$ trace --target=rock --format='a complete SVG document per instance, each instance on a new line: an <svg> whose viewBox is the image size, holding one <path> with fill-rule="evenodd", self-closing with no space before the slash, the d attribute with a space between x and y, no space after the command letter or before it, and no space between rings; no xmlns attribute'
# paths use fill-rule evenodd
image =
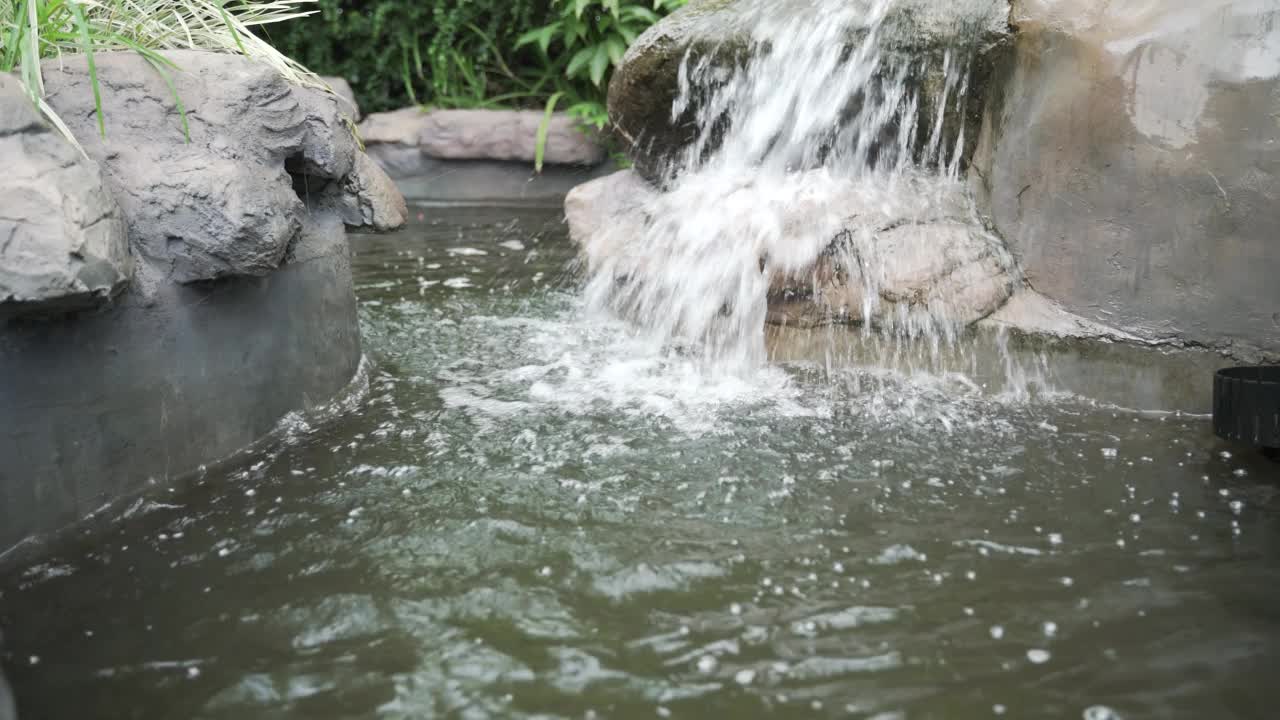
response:
<svg viewBox="0 0 1280 720"><path fill-rule="evenodd" d="M366 152L390 177L396 180L419 177L429 173L434 163L433 159L423 154L416 145L404 145L396 143L370 143L366 140Z"/></svg>
<svg viewBox="0 0 1280 720"><path fill-rule="evenodd" d="M836 323L859 324L868 323L909 335L935 330L942 332L974 324L999 309L1014 291L1012 268L999 240L969 223L950 221L899 224L872 232L848 232L837 238L814 267L774 280L770 292L769 323L805 327Z"/></svg>
<svg viewBox="0 0 1280 720"><path fill-rule="evenodd" d="M669 166L697 137L700 130L697 114L707 92L694 92L685 110L673 118L672 111L682 83L680 68L687 58L691 67L706 63L717 71L710 73L716 83L724 82L725 73L744 66L766 46L765 41L752 37L752 28L760 27L762 19L775 21L805 8L750 0L695 0L648 29L630 47L611 82L607 101L612 128L641 175L653 182L664 184L677 169ZM987 78L1007 45L1009 8L1006 0L959 0L945 3L932 0L903 0L893 5L882 29L882 48L892 57L911 64L910 83L921 91L921 127L929 127L938 93L930 91L942 87L947 53L956 64L973 55L970 83L973 101L959 111L963 118L948 110L947 135L954 135L964 125L975 131ZM847 29L849 47L858 46L869 27L855 23ZM917 131L918 145L923 145L929 133ZM867 0L853 0L869 7Z"/></svg>
<svg viewBox="0 0 1280 720"><path fill-rule="evenodd" d="M368 146L391 145L389 153L379 149L378 154L386 157L400 170L413 158L407 154L412 147L428 157L445 160L487 160L533 163L536 157L537 136L545 114L535 111L474 110L440 110L428 112L413 107L370 115L360 126L361 137ZM606 160L606 153L593 134L582 130L579 121L566 114L555 114L549 125L543 161L549 165L595 166Z"/></svg>
<svg viewBox="0 0 1280 720"><path fill-rule="evenodd" d="M407 206L404 198L388 175L367 155L361 153L356 158L355 172L350 173L339 183L330 183L326 191L327 195L322 204L339 209L341 218L345 224L353 226L367 226L379 231L389 231L404 225L408 218Z"/></svg>
<svg viewBox="0 0 1280 720"><path fill-rule="evenodd" d="M353 122L359 122L362 117L359 105L354 92L348 81L341 77L323 76L319 79L326 84L343 103L342 107Z"/></svg>
<svg viewBox="0 0 1280 720"><path fill-rule="evenodd" d="M778 207L779 249L803 248L812 233L823 233L813 255L802 250L792 257L760 257L759 269L770 274L768 289L768 323L807 327L833 323L866 324L913 332L928 327L944 329L971 325L996 311L1013 294L1016 273L1001 241L970 221L960 190L923 177L904 181L930 184L904 190L892 206L884 192L847 182L834 182L823 172L797 177L791 186L803 191L791 193ZM578 186L566 197L565 208L571 238L580 248L589 272L614 272L621 283L644 283L674 269L649 263L645 234L672 200L630 169ZM753 195L733 197L744 190L734 190L721 204L731 208L735 201L751 203ZM742 227L743 236L758 236L759 228Z"/></svg>
<svg viewBox="0 0 1280 720"><path fill-rule="evenodd" d="M422 108L414 106L393 111L369 114L359 125L359 134L365 145L386 144L395 144L414 147L418 146L420 137L425 128L428 115L427 111Z"/></svg>
<svg viewBox="0 0 1280 720"><path fill-rule="evenodd" d="M1015 5L1014 20L1018 28L1015 54L992 91L971 176L996 229L1005 237L1032 287L1073 314L1146 340L1207 346L1248 361L1280 358L1280 250L1275 233L1280 224L1280 143L1276 143L1280 96L1280 7L1275 3L1181 0L1144 4L1079 1L1022 0Z"/></svg>
<svg viewBox="0 0 1280 720"><path fill-rule="evenodd" d="M0 318L26 313L53 314L92 308L105 303L127 286L133 271L125 224L118 204L105 189L101 169L46 124L14 77L0 73L0 158L4 158L4 173L0 177L0 301Z"/></svg>
<svg viewBox="0 0 1280 720"><path fill-rule="evenodd" d="M295 181L308 196L332 198L345 218L384 228L397 225L395 196L352 198L325 189L335 184L349 192L395 192L378 167L356 160L362 154L332 94L291 85L271 69L240 56L193 51L174 51L165 53L181 70L171 73L175 91L185 107L189 141L165 78L135 53L97 53L96 62L104 113L105 138L98 132L91 82L83 56L47 61L44 68L48 103L58 112L91 156L102 165L109 187L124 212L134 252L156 265L172 281L186 283L232 276L264 276L277 268L300 236L307 207L295 188ZM376 218L350 211L352 205L390 213Z"/></svg>
<svg viewBox="0 0 1280 720"><path fill-rule="evenodd" d="M442 159L469 160L481 159L526 162L534 162L539 129L544 119L544 113L534 111L460 110L440 110L428 114L418 144L426 155ZM580 121L566 114L555 114L549 122L543 162L560 165L597 165L605 160L605 152L592 135L583 130Z"/></svg>
<svg viewBox="0 0 1280 720"><path fill-rule="evenodd" d="M645 204L658 192L633 170L623 170L577 186L568 193L565 200L565 213L571 239L582 251L589 267L595 267L601 260L615 255L623 249L616 244L635 237L643 230ZM622 232L605 232L620 228Z"/></svg>

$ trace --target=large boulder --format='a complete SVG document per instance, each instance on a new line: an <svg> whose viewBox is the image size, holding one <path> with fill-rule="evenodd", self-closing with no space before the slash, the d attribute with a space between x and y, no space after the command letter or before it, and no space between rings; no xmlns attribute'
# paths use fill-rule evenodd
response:
<svg viewBox="0 0 1280 720"><path fill-rule="evenodd" d="M672 165L702 132L721 127L723 118L707 124L697 119L710 89L699 84L716 85L770 51L767 29L778 23L822 10L791 0L695 0L647 30L630 47L611 82L607 101L612 129L641 175L653 182L665 183L679 168ZM880 27L880 47L887 60L881 67L886 74L896 67L906 67L908 84L920 93L918 144L923 147L944 89L948 67L969 66L968 85L972 101L948 108L945 130L951 141L966 127L975 132L987 79L1008 43L1008 0L959 0L950 3L931 0L902 0L891 5ZM852 0L851 21L839 30L848 50L861 45L870 28L873 0ZM779 29L784 36L806 31L805 27ZM683 93L688 101L673 111Z"/></svg>
<svg viewBox="0 0 1280 720"><path fill-rule="evenodd" d="M768 277L759 289L767 301L766 321L779 325L810 327L831 324L867 324L910 335L932 331L947 332L976 323L1000 308L1016 288L1016 273L1001 241L972 222L961 187L943 180L921 176L902 179L911 185L890 193L872 183L833 178L822 171L794 175L774 199L746 179L737 187L716 188L703 205L741 220L724 225L702 222L700 217L674 219L664 215L682 202L675 194L690 188L664 194L630 169L581 185L568 194L565 205L571 239L579 246L589 273L610 275L597 287L615 287L628 294L638 285L685 284L681 272L703 275L728 272L726 287L738 286L732 273L757 269ZM671 236L689 226L718 227L724 244L672 249L685 243Z"/></svg>
<svg viewBox="0 0 1280 720"><path fill-rule="evenodd" d="M1015 5L1016 54L991 95L972 176L996 227L1017 257L1032 287L1076 314L1152 342L1205 346L1248 360L1280 358L1280 141L1280 4L1226 0L1169 0L1158 3L1117 3L1100 0L1022 0Z"/></svg>
<svg viewBox="0 0 1280 720"><path fill-rule="evenodd" d="M334 94L292 85L271 68L240 56L191 51L173 51L165 54L179 69L170 73L173 89L153 66L135 53L99 53L96 57L97 80L100 84L105 134L99 132L92 82L83 56L45 62L46 99L105 172L109 187L124 211L134 251L162 270L169 280L185 283L235 276L263 276L277 269L301 234L309 203L318 198L340 201L339 213L350 222L388 229L404 223L407 213L402 200L376 164L358 161L362 153Z"/></svg>
<svg viewBox="0 0 1280 720"><path fill-rule="evenodd" d="M121 209L105 188L100 168L47 125L14 77L0 73L0 153L5 171L0 176L0 194L4 208L0 215L0 318L28 313L53 314L96 307L118 294L128 283L134 269Z"/></svg>

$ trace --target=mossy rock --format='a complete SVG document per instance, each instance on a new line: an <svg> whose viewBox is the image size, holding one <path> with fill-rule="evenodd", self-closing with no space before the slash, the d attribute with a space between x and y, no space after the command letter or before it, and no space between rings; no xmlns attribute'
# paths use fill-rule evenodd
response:
<svg viewBox="0 0 1280 720"><path fill-rule="evenodd" d="M678 74L687 55L694 62L707 59L716 66L741 67L758 45L749 26L752 11L759 12L757 0L692 0L687 6L650 28L632 45L609 87L608 108L613 130L640 174L650 181L661 184L670 179L671 161L698 137L697 108L691 105L682 115L672 119L672 107L679 93ZM935 94L928 89L940 86L945 52L974 61L968 102L947 112L949 116L963 114L963 124L948 116L947 125L953 135L964 125L967 137L976 137L987 79L1009 47L1009 7L1006 0L955 0L946 4L930 0L903 0L895 5L882 31L886 51L915 59L913 81L921 90L921 117L933 118ZM863 40L867 27L850 26L847 45L854 48ZM789 13L789 0L779 0L768 12Z"/></svg>

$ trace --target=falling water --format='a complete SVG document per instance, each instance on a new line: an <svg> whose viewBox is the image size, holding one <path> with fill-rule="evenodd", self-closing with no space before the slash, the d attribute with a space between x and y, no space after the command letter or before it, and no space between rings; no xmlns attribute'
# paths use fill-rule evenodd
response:
<svg viewBox="0 0 1280 720"><path fill-rule="evenodd" d="M672 120L694 116L700 134L667 168L665 189L643 202L641 223L614 226L605 242L622 249L593 264L587 287L588 304L630 318L657 343L678 347L721 371L748 372L765 361L765 320L787 323L786 298L799 296L822 316L805 318L807 325L858 324L865 334L937 348L951 344L966 321L955 291L939 290L896 299L887 288L895 276L925 268L950 272L951 255L967 253L990 264L995 284L1006 283L1007 256L998 240L981 230L959 176L966 145L963 118L975 49L989 27L1002 26L1008 10L1004 0L957 0L940 9L923 0L817 0L785 2L760 0L745 4L741 27L721 34L746 39L746 53L733 53L730 40L714 52L686 55L679 69L679 94L671 110ZM936 51L903 49L941 27L948 40ZM746 59L737 64L723 62L736 54Z"/></svg>

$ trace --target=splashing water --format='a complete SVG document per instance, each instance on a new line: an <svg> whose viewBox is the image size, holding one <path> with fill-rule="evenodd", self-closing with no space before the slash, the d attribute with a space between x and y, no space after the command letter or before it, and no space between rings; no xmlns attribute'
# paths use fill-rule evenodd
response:
<svg viewBox="0 0 1280 720"><path fill-rule="evenodd" d="M695 118L699 135L672 161L665 174L665 189L641 200L636 223L618 222L596 241L614 250L593 260L586 291L588 307L628 317L658 346L680 348L716 372L752 373L765 361L765 323L856 324L897 340L926 340L935 347L953 343L962 327L986 313L973 310L1003 300L1011 290L1010 260L1000 241L981 229L959 176L966 145L962 118L968 98L970 67L985 33L1008 16L1004 0L960 0L940 9L920 0L831 0L742 2L741 27L714 30L726 38L745 38L745 61L725 67L735 39L708 53L688 52L680 67L672 121ZM946 36L935 53L919 44L940 26ZM787 299L798 299L806 318L787 311Z"/></svg>

